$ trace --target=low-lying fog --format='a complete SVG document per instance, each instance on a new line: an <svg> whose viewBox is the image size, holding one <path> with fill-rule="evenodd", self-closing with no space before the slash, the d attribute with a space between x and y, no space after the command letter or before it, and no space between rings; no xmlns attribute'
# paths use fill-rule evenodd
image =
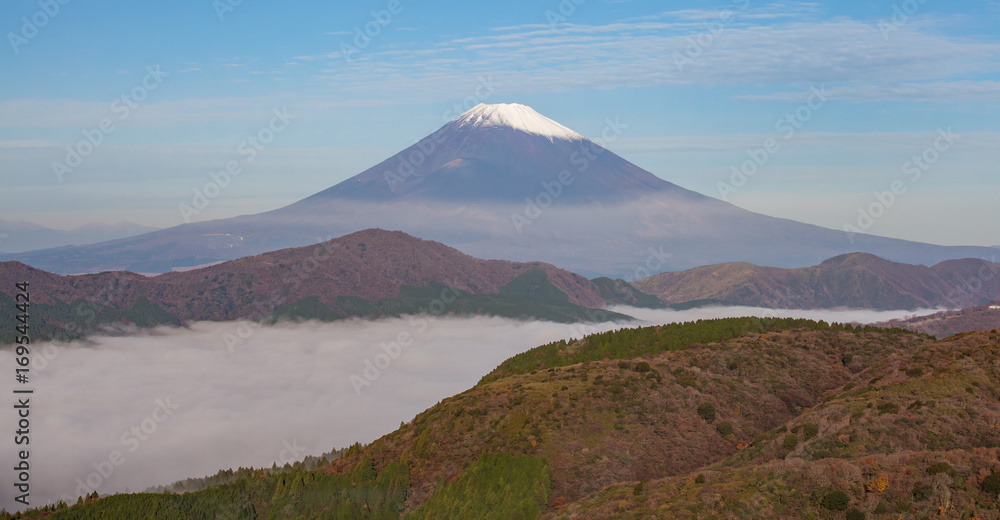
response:
<svg viewBox="0 0 1000 520"><path fill-rule="evenodd" d="M186 478L209 475L227 467L280 465L358 442L371 442L444 398L466 390L505 359L540 344L588 333L620 328L623 324L572 325L478 317L474 318L413 318L252 328L234 323L197 323L186 329L163 329L133 337L97 337L87 344L33 344L30 451L32 507L97 490L100 494L142 489ZM777 311L739 307L677 311L618 308L614 309L654 324L729 316L792 316L843 322L873 322L914 314L908 311ZM16 428L12 396L0 417L3 431L10 435ZM0 455L8 476L15 462L11 437ZM16 510L8 483L1 507ZM384 354L383 343L393 355L398 339L403 338L396 360Z"/></svg>

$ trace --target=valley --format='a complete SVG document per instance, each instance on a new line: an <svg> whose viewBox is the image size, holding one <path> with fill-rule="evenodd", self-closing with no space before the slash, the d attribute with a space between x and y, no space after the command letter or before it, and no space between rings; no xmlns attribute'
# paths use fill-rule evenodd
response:
<svg viewBox="0 0 1000 520"><path fill-rule="evenodd" d="M996 331L968 333L941 341L904 330L846 326L805 320L734 318L603 332L572 341L555 341L509 358L470 389L446 399L371 444L352 446L330 463L243 470L227 484L187 494L131 494L87 499L79 505L26 513L23 518L99 518L108 514L146 515L154 511L163 518L213 518L235 509L244 518L270 517L277 511L290 518L418 518L473 515L484 517L613 518L668 514L680 518L721 518L733 513L784 519L841 514L968 515L996 518L998 417L998 375L988 360L998 355L1000 336Z"/></svg>

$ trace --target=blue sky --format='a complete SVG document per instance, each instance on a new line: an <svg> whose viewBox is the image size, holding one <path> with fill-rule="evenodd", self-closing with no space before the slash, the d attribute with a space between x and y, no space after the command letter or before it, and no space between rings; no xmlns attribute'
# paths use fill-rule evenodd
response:
<svg viewBox="0 0 1000 520"><path fill-rule="evenodd" d="M876 234L943 244L1000 245L1000 170L1000 2L897 1L829 2L690 1L669 3L614 0L512 1L483 3L394 1L265 3L260 1L131 2L54 0L0 4L0 75L0 220L24 220L59 228L124 220L161 227L183 223L178 207L231 160L244 167L196 221L274 209L326 188L371 166L440 127L461 106L477 102L521 102L587 136L598 137L610 117L627 127L609 148L666 180L759 212L840 229L880 203L875 195L902 181L904 190L864 230ZM283 109L294 116L248 163L239 151ZM731 176L770 137L781 146L738 187ZM52 163L67 163L67 146L78 148L87 133L101 142L74 167L59 175ZM905 173L915 157L933 158L917 179ZM778 129L788 115L796 118L793 136ZM938 132L950 130L955 137L943 147Z"/></svg>

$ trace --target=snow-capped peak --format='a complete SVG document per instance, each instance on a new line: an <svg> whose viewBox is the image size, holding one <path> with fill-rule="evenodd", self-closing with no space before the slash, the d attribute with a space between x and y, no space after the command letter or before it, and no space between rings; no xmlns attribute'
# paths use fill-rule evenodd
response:
<svg viewBox="0 0 1000 520"><path fill-rule="evenodd" d="M585 137L570 129L544 116L528 106L514 103L510 104L493 104L489 105L481 103L458 117L452 123L461 129L471 128L508 127L528 133L543 136L551 139L579 140Z"/></svg>

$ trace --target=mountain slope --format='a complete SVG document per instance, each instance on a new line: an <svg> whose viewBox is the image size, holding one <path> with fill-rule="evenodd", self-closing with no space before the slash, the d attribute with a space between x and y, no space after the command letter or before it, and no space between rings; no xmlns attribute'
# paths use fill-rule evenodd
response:
<svg viewBox="0 0 1000 520"><path fill-rule="evenodd" d="M589 309L606 305L599 289L586 278L538 261L526 263L476 259L439 243L422 240L397 231L366 230L308 247L280 250L191 271L167 273L153 278L122 271L66 277L49 273L15 262L0 263L0 295L8 300L16 282L29 281L37 325L92 331L103 324L119 322L151 325L177 321L256 319L336 319L349 316L388 316L423 313L486 314L517 318L524 316L563 322L588 321ZM629 319L622 315L605 311L608 319Z"/></svg>
<svg viewBox="0 0 1000 520"><path fill-rule="evenodd" d="M26 222L0 220L0 252L9 253L18 253L73 244L89 244L133 236L157 230L157 228L126 222L119 222L115 224L89 224L70 230L53 229Z"/></svg>
<svg viewBox="0 0 1000 520"><path fill-rule="evenodd" d="M946 311L924 316L891 320L875 324L877 326L896 327L932 335L939 338L943 338L957 334L979 330L987 330L1000 328L1000 303L995 302L990 304L966 308L959 310Z"/></svg>
<svg viewBox="0 0 1000 520"><path fill-rule="evenodd" d="M79 247L69 247L0 256L55 272L74 273L120 270L161 273L177 266L193 266L317 242L317 238L339 236L367 228L396 229L447 244L473 256L521 261L540 260L587 275L639 278L648 274L736 260L783 267L810 265L840 254L861 250L892 260L929 265L953 258L990 258L997 249L976 247L946 247L864 235L849 237L846 233L750 212L672 184L523 105L479 105L413 145L369 169L330 188L288 206L260 214L182 225L130 238ZM624 123L608 119L607 138L628 131Z"/></svg>
<svg viewBox="0 0 1000 520"><path fill-rule="evenodd" d="M551 193L560 204L600 203L613 204L633 200L656 193L668 194L694 200L707 200L704 196L681 188L663 180L523 105L479 105L445 125L433 134L385 161L347 180L289 207L319 207L323 201L338 200L393 202L426 201L449 201L472 203L523 204L523 198L535 198L544 188L543 181L552 186ZM559 174L565 170L567 174L560 183Z"/></svg>
<svg viewBox="0 0 1000 520"><path fill-rule="evenodd" d="M1000 352L1000 334L996 330L962 335L945 341L898 351L869 369L794 420L755 439L748 448L720 462L695 472L638 485L634 483L609 487L597 495L564 508L569 518L643 518L668 514L675 518L745 517L787 519L814 518L846 518L1000 518L997 501L1000 490L1000 401L1000 375L994 362Z"/></svg>
<svg viewBox="0 0 1000 520"><path fill-rule="evenodd" d="M968 259L943 262L930 267L892 262L869 254L855 253L831 258L814 267L794 269L763 267L747 263L734 263L705 266L686 271L657 274L634 282L635 287L668 303L680 303L695 300L715 300L736 304L774 308L797 308L802 309L843 307L887 310L944 307L961 307L1000 297L1000 264L978 259Z"/></svg>

